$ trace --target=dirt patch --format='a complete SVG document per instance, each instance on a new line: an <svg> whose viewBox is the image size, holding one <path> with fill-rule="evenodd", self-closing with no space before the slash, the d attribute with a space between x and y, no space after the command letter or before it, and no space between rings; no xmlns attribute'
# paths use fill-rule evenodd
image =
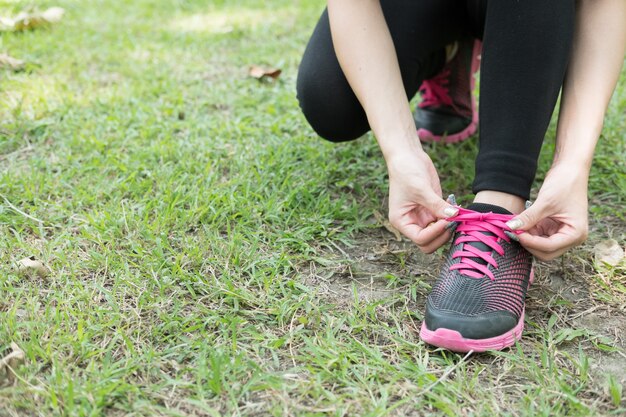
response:
<svg viewBox="0 0 626 417"><path fill-rule="evenodd" d="M360 301L376 301L402 294L407 285L418 280L421 284L417 299L425 298L430 283L434 282L441 260L440 256L423 254L408 240L396 241L394 235L381 227L357 235L354 246L336 246L334 250L324 254L324 258L309 264L310 272L304 275L306 284L315 289L321 296L340 304L355 302L356 297Z"/></svg>

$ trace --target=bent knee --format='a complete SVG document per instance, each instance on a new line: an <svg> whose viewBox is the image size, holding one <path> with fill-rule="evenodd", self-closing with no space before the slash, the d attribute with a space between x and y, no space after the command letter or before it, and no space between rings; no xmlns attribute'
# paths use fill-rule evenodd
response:
<svg viewBox="0 0 626 417"><path fill-rule="evenodd" d="M297 82L297 96L300 107L306 119L315 132L321 137L332 142L341 142L350 141L358 138L364 134L370 129L365 112L351 90L342 92L335 90L329 85L324 85L317 80L304 76L300 72Z"/></svg>

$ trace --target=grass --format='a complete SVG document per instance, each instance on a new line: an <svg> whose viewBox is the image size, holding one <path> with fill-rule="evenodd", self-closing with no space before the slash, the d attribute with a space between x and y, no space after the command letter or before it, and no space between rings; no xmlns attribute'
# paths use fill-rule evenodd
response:
<svg viewBox="0 0 626 417"><path fill-rule="evenodd" d="M60 4L68 13L55 28L0 36L1 51L30 62L25 73L0 72L0 348L4 354L13 341L27 354L14 382L0 381L0 416L215 416L224 415L327 416L472 415L547 416L624 415L624 383L625 274L623 267L595 269L592 264L593 243L611 237L625 243L626 73L622 77L607 118L590 185L592 224L591 242L556 262L538 265L538 284L531 293L525 340L510 351L466 357L426 347L417 336L423 306L439 257L423 257L407 242L394 242L375 219L374 212L383 212L387 188L384 163L372 137L336 147L317 139L300 114L294 92L297 65L323 2L275 0L270 2L175 0L163 1L35 1L38 8ZM429 149L441 173L443 188L467 201L477 143L470 141L457 146L434 146ZM41 260L53 270L47 278L18 275L15 263L29 255ZM279 82L260 83L245 74L252 63L283 68ZM538 184L549 166L554 134L552 127L542 155ZM0 0L0 15L14 14L33 2ZM574 296L553 285L555 277L576 284Z"/></svg>

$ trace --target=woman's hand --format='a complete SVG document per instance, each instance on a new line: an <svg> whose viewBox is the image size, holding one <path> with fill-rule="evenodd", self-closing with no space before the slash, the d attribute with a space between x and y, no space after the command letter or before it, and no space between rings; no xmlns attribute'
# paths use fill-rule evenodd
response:
<svg viewBox="0 0 626 417"><path fill-rule="evenodd" d="M431 160L427 154L420 150L415 152L403 154L387 160L390 187L389 196L389 222L404 235L412 240L424 253L432 253L449 239L450 234L445 228L448 223L443 219L454 215L459 211L441 198L442 191L437 173Z"/></svg>
<svg viewBox="0 0 626 417"><path fill-rule="evenodd" d="M588 237L588 206L587 193L588 173L587 169L580 169L575 165L561 163L552 167L548 173L541 188L535 203L507 224L512 230L523 230L527 232L518 235L521 244L536 257L542 260L550 260L559 256L569 249L581 243Z"/></svg>

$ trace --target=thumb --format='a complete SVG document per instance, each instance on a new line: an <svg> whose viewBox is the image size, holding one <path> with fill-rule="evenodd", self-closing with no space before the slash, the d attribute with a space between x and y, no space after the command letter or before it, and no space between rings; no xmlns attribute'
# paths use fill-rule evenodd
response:
<svg viewBox="0 0 626 417"><path fill-rule="evenodd" d="M427 195L424 205L434 216L441 219L450 217L455 216L458 212L458 208L450 204L444 200L439 196L433 192Z"/></svg>
<svg viewBox="0 0 626 417"><path fill-rule="evenodd" d="M529 230L538 223L545 217L544 211L544 207L538 204L534 204L512 219L506 223L508 227L512 230Z"/></svg>

